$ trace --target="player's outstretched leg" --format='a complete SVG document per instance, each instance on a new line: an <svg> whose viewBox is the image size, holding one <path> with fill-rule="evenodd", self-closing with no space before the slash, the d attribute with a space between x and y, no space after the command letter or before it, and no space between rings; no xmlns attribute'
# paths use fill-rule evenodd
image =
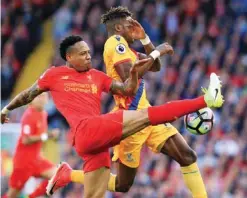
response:
<svg viewBox="0 0 247 198"><path fill-rule="evenodd" d="M210 81L208 89L203 89L205 95L194 99L182 100L172 101L167 103L163 105L150 107L147 109L136 111L124 111L123 118L123 132L122 139L123 139L137 132L150 125L156 125L168 122L172 122L181 117L188 114L196 111L205 107L217 107L215 108L221 107L224 101L221 92L221 83L218 77L214 72L210 76Z"/></svg>

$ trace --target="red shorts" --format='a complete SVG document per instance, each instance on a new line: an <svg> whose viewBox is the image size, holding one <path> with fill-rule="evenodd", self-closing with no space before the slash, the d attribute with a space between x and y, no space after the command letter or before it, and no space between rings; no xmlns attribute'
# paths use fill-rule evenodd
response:
<svg viewBox="0 0 247 198"><path fill-rule="evenodd" d="M10 177L9 183L10 187L19 190L21 190L27 181L31 176L38 177L40 177L42 173L54 167L54 164L53 164L49 161L41 157L39 158L34 160L29 163L25 163L25 165L22 163L14 164L13 171Z"/></svg>
<svg viewBox="0 0 247 198"><path fill-rule="evenodd" d="M82 157L84 161L84 165L83 170L86 172L93 171L99 168L104 167L110 167L110 157L108 149L113 146L118 144L120 141L122 136L123 122L123 111L119 111L115 112L102 115L89 118L83 120L77 128L74 138L75 148L78 154Z"/></svg>

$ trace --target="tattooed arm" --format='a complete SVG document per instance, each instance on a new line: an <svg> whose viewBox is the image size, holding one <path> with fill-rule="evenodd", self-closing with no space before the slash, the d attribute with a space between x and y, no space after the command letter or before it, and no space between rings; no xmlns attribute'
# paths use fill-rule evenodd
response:
<svg viewBox="0 0 247 198"><path fill-rule="evenodd" d="M38 86L37 82L35 82L31 87L23 91L19 94L5 107L4 108L1 112L1 122L2 124L6 122L8 122L7 113L10 111L27 104L31 102L32 100L43 92L47 91L45 90L41 90Z"/></svg>
<svg viewBox="0 0 247 198"><path fill-rule="evenodd" d="M150 61L150 58L146 58L146 59L139 60L130 68L129 73L129 78L128 78L123 82L113 80L110 90L112 93L112 94L128 96L132 96L135 95L136 92L138 87L138 67L140 67L144 65L149 61Z"/></svg>

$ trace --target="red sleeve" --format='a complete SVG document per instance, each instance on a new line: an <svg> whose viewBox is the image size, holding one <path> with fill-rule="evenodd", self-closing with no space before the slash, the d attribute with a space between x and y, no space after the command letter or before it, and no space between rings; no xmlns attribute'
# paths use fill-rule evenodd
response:
<svg viewBox="0 0 247 198"><path fill-rule="evenodd" d="M45 90L50 90L51 88L52 83L53 85L52 80L52 72L53 68L56 68L54 67L53 67L49 69L48 69L42 74L38 80L38 85L40 89Z"/></svg>
<svg viewBox="0 0 247 198"><path fill-rule="evenodd" d="M21 126L21 134L22 136L35 135L37 132L37 128L36 128L37 126L34 118L28 115L24 115L23 119L22 117Z"/></svg>
<svg viewBox="0 0 247 198"><path fill-rule="evenodd" d="M102 85L102 89L103 91L108 93L110 90L110 89L113 79L108 76L104 73L100 71L98 71L99 77L100 80Z"/></svg>
<svg viewBox="0 0 247 198"><path fill-rule="evenodd" d="M106 75L107 79L106 77L104 84L104 90L103 88L104 92L107 92L107 94L110 90L112 83L113 79L107 76Z"/></svg>

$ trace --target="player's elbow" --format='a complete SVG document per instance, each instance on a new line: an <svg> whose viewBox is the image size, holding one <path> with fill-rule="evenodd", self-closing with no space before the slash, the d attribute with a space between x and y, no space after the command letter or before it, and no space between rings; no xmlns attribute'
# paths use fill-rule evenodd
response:
<svg viewBox="0 0 247 198"><path fill-rule="evenodd" d="M22 144L27 145L31 144L30 143L30 141L28 137L23 137L22 140Z"/></svg>
<svg viewBox="0 0 247 198"><path fill-rule="evenodd" d="M153 64L153 67L151 67L150 71L155 72L159 72L161 70L161 66L160 63L155 63L157 64Z"/></svg>
<svg viewBox="0 0 247 198"><path fill-rule="evenodd" d="M161 70L161 66L160 65L158 66L154 69L154 72L159 72Z"/></svg>
<svg viewBox="0 0 247 198"><path fill-rule="evenodd" d="M131 89L127 89L125 92L125 95L128 96L135 96L135 95L137 92L138 88L129 88Z"/></svg>
<svg viewBox="0 0 247 198"><path fill-rule="evenodd" d="M116 189L117 192L121 192L124 193L128 192L133 184L133 181L128 181L127 183L121 184L122 183L117 184Z"/></svg>

